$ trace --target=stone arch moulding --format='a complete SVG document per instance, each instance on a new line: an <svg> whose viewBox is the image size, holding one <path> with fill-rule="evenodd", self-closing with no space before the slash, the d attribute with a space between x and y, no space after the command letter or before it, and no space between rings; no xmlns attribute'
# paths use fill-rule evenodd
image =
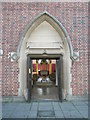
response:
<svg viewBox="0 0 90 120"><path fill-rule="evenodd" d="M56 31L60 37L61 39L62 37L62 41L64 45L64 49L63 64L64 62L63 67L63 72L64 70L63 77L64 75L63 88L64 98L66 98L68 96L72 95L72 87L71 89L70 84L72 79L70 71L71 67L71 65L73 58L73 50L70 38L66 30L62 24L54 17L46 11L43 11L45 12L39 14L33 21L29 23L23 32L21 36L19 44L17 50L17 55L19 58L19 67L20 71L19 76L19 80L20 86L19 91L19 95L21 96L25 95L24 96L26 100L28 99L27 96L28 92L27 85L27 70L26 72L27 66L27 57L25 52L26 48L26 43L28 39L33 32L35 28L36 28L42 23L45 21L47 21ZM61 54L60 52L59 54Z"/></svg>
<svg viewBox="0 0 90 120"><path fill-rule="evenodd" d="M70 57L73 61L73 49L70 38L68 34L68 33L65 28L61 23L62 22L60 22L53 16L46 11L42 12L44 13L41 13L36 17L27 25L20 38L20 39L17 50L17 55L19 59L20 53L20 51L23 40L28 30L33 24L34 23L40 18L44 16L45 15L52 19L62 30L64 34L66 39L69 46L70 52Z"/></svg>

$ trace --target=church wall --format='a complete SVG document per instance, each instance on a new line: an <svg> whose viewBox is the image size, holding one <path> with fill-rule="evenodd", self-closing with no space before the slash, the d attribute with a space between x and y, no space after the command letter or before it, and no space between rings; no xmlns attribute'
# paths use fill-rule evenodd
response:
<svg viewBox="0 0 90 120"><path fill-rule="evenodd" d="M18 63L16 62L11 61L10 57L10 53L13 51L16 52L21 36L21 35L28 24L29 23L39 14L45 11L45 10L55 17L57 20L61 22L67 31L70 37L74 52L78 52L79 54L79 60L75 61L75 62L72 66L71 70L72 78L71 86L72 90L72 95L83 95L87 94L88 88L88 77L87 79L88 73L88 3L57 3L59 2L53 3L36 3L32 2L34 3L3 3L1 4L2 8L1 22L2 24L2 46L3 52L2 61L2 95L5 96L18 96L18 91L19 85L18 76L19 72Z"/></svg>

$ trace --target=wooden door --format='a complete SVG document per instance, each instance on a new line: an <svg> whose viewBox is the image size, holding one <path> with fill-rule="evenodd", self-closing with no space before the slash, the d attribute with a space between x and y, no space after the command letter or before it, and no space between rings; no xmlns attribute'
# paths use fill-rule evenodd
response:
<svg viewBox="0 0 90 120"><path fill-rule="evenodd" d="M62 94L63 90L62 92L63 84L63 55L60 55L60 57L57 61L58 67L58 91L59 99L62 103L63 99L63 92Z"/></svg>
<svg viewBox="0 0 90 120"><path fill-rule="evenodd" d="M32 93L32 61L29 54L28 56L27 54L27 82L28 94L28 102L30 102Z"/></svg>

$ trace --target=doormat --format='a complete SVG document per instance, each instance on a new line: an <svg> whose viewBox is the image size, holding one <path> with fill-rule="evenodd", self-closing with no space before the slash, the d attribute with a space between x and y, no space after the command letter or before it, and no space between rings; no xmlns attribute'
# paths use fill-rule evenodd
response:
<svg viewBox="0 0 90 120"><path fill-rule="evenodd" d="M55 117L55 115L54 111L38 111L38 112L37 116L40 117Z"/></svg>

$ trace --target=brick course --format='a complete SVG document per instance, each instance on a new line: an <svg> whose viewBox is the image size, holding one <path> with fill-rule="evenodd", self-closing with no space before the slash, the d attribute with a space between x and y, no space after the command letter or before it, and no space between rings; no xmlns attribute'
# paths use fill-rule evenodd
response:
<svg viewBox="0 0 90 120"><path fill-rule="evenodd" d="M18 94L19 83L18 80L18 72L19 74L18 63L16 62L11 62L10 58L8 58L8 53L14 51L16 51L20 40L20 37L24 30L27 24L31 22L36 16L46 10L47 11L63 24L63 25L66 29L71 39L72 45L75 52L78 52L79 50L79 62L76 61L72 66L71 70L72 76L72 83L71 81L72 93L74 95L82 95L87 94L88 90L88 77L87 79L88 73L88 3L82 3L84 2L78 3L68 3L70 2L64 3L60 3L56 2L52 3L36 3L32 2L28 3L15 3L11 2L13 3L1 3L2 9L2 14L0 20L2 24L2 47L4 51L4 54L2 58L2 95L6 95L4 96L10 95L12 96L13 95L17 96ZM1 38L1 33L0 36ZM1 57L0 60L1 62Z"/></svg>

